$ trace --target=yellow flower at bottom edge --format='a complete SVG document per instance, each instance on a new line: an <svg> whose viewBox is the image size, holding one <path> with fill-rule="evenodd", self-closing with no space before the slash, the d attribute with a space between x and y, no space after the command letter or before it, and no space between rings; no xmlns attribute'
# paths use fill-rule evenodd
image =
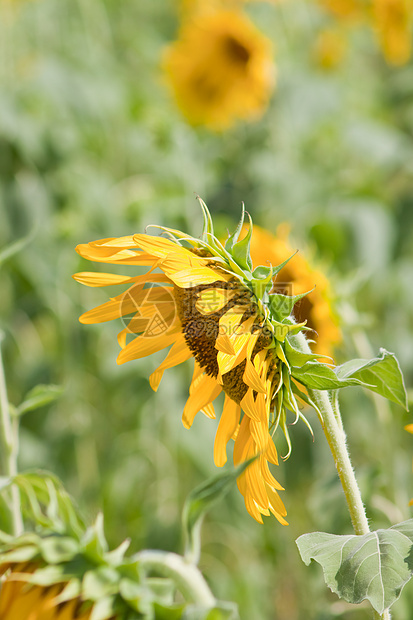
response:
<svg viewBox="0 0 413 620"><path fill-rule="evenodd" d="M260 116L264 111L269 101L273 86L273 65L270 42L241 11L219 10L193 16L183 22L178 39L165 50L163 66L179 107L189 122L194 125L203 125L214 130L224 130L240 119L252 119Z"/></svg>
<svg viewBox="0 0 413 620"><path fill-rule="evenodd" d="M307 325L317 333L313 336L316 343L313 350L331 357L335 346L341 343L342 335L332 303L333 296L328 279L321 271L313 267L299 252L280 272L274 281L274 288L278 292L285 290L288 294L295 295L312 290L312 292L298 303L295 309L295 315L299 323L307 319ZM251 256L254 262L260 264L278 264L297 250L288 242L289 225L285 223L279 226L275 236L255 225L254 234L251 241Z"/></svg>
<svg viewBox="0 0 413 620"><path fill-rule="evenodd" d="M37 566L28 564L13 564L11 572L7 573L1 585L0 596L0 620L89 620L91 613L91 606L87 611L81 610L84 604L80 598L75 598L61 603L57 598L62 592L68 582L46 586L33 585L27 581ZM4 574L10 566L0 564L0 574Z"/></svg>
<svg viewBox="0 0 413 620"><path fill-rule="evenodd" d="M411 55L412 22L413 18L413 4L412 0L374 0L373 11L373 24L377 31L378 36L385 58L390 64L397 65L405 64L409 59Z"/></svg>
<svg viewBox="0 0 413 620"><path fill-rule="evenodd" d="M83 272L73 275L78 282L93 287L127 284L128 290L80 316L81 323L99 323L122 317L125 326L117 337L122 349L117 360L119 364L144 357L171 346L164 361L150 376L151 387L156 391L165 370L193 357L196 363L182 420L186 429L191 426L197 413L201 410L208 418L216 418L213 402L223 391L225 397L223 409L215 437L214 458L216 466L223 466L227 460L227 443L234 439L234 464L257 457L237 481L248 511L257 521L262 522L262 515L272 514L284 525L286 512L278 493L282 488L270 471L269 463L278 465L278 457L273 438L276 428L281 427L291 451L286 415L290 412L308 425L295 399L305 400L292 377L289 355L298 355L287 336L306 328L289 318L282 319L272 308L268 292L272 286L273 267L253 268L249 252L252 230L252 222L245 238L239 240L242 223L223 246L211 231L212 221L205 204L201 200L206 224L202 239L196 239L180 231L160 227L169 238L139 234L118 238L108 238L77 246L76 251L87 260L113 264L150 267L149 273L130 277L105 273Z"/></svg>

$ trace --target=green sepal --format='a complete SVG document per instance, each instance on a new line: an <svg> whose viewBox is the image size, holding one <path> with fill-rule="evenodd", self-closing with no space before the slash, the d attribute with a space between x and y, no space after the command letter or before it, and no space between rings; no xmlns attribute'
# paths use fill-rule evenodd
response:
<svg viewBox="0 0 413 620"><path fill-rule="evenodd" d="M297 367L302 367L306 362L311 361L317 360L321 357L329 357L313 353L306 353L302 352L294 347L290 340L288 336L284 342L284 348L286 356L290 365Z"/></svg>
<svg viewBox="0 0 413 620"><path fill-rule="evenodd" d="M273 268L273 276L277 275L289 262L298 252L298 250L296 250L293 254L284 261L278 265L274 267Z"/></svg>
<svg viewBox="0 0 413 620"><path fill-rule="evenodd" d="M262 299L266 292L266 291L271 289L272 285L272 281L273 275L272 266L268 267L260 266L255 269L252 274L252 277L250 281L254 292L260 300Z"/></svg>
<svg viewBox="0 0 413 620"><path fill-rule="evenodd" d="M314 288L309 291L302 294L291 296L286 295L279 293L269 294L269 304L271 313L275 318L276 320L281 321L292 314L295 304L300 300L312 292Z"/></svg>
<svg viewBox="0 0 413 620"><path fill-rule="evenodd" d="M291 383L291 388L295 396L296 396L316 411L319 416L321 416L320 410L316 404L308 395L308 394L299 389L299 388L293 380ZM307 422L313 436L314 438L314 434L308 422L304 416L303 417Z"/></svg>
<svg viewBox="0 0 413 620"><path fill-rule="evenodd" d="M235 242L232 248L231 255L241 268L247 270L251 272L253 266L250 254L250 243L252 235L253 227L252 219L249 213L247 213L249 220L249 228L247 232L245 237L240 241Z"/></svg>
<svg viewBox="0 0 413 620"><path fill-rule="evenodd" d="M296 333L304 329L309 329L305 327L307 321L300 323L283 323L279 322L274 319L271 319L271 325L273 326L275 339L280 342L284 343L287 335Z"/></svg>
<svg viewBox="0 0 413 620"><path fill-rule="evenodd" d="M93 561L100 562L103 557L108 551L108 547L104 532L104 525L103 514L99 513L96 518L95 523L87 529L82 539L82 545L86 556Z"/></svg>
<svg viewBox="0 0 413 620"><path fill-rule="evenodd" d="M235 243L237 243L244 223L245 215L245 206L243 201L241 204L242 212L241 217L237 226L234 232L228 238L225 243L225 250L231 254L233 247Z"/></svg>
<svg viewBox="0 0 413 620"><path fill-rule="evenodd" d="M211 215L207 206L203 200L197 195L197 199L202 209L204 221L203 231L202 236L203 240L208 242L210 235L214 237L214 232L213 221Z"/></svg>

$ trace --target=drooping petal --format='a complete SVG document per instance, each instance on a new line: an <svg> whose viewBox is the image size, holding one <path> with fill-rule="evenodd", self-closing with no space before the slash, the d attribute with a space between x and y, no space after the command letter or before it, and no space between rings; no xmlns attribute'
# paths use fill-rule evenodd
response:
<svg viewBox="0 0 413 620"><path fill-rule="evenodd" d="M185 339L183 335L179 335L169 352L166 358L150 376L149 379L152 389L156 392L158 388L164 372L165 370L173 367L189 359L192 355L192 354L186 343Z"/></svg>
<svg viewBox="0 0 413 620"><path fill-rule="evenodd" d="M237 429L239 424L241 409L238 404L226 395L223 409L215 437L214 448L214 461L216 466L221 467L226 463L227 459L226 448L227 444Z"/></svg>
<svg viewBox="0 0 413 620"><path fill-rule="evenodd" d="M215 379L204 373L198 380L196 388L190 394L185 406L182 418L182 421L185 428L190 428L197 413L214 400L218 396L222 389Z"/></svg>
<svg viewBox="0 0 413 620"><path fill-rule="evenodd" d="M138 359L149 355L169 346L177 340L180 330L180 324L176 321L170 329L164 334L157 336L148 337L142 336L138 336L127 345L118 355L117 362L119 365L131 360Z"/></svg>

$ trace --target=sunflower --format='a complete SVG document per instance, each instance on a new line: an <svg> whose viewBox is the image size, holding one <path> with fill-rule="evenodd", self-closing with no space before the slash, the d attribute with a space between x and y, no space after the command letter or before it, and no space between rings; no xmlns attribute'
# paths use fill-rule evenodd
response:
<svg viewBox="0 0 413 620"><path fill-rule="evenodd" d="M79 597L59 603L59 598L66 584L56 584L45 587L29 583L37 566L29 563L17 563L10 566L4 564L0 566L0 574L4 574L7 570L7 575L2 584L0 594L0 619L9 620L90 620L91 608L86 611L82 611L83 602Z"/></svg>
<svg viewBox="0 0 413 620"><path fill-rule="evenodd" d="M307 398L291 378L291 361L298 366L319 356L307 354L301 359L290 337L305 328L305 322L297 323L290 315L295 302L305 297L305 293L295 297L271 292L274 276L284 265L253 268L249 250L252 236L252 220L245 237L239 240L244 220L244 210L239 226L223 246L214 234L212 220L205 204L200 200L205 220L203 239L196 239L180 231L160 227L168 237L137 234L120 238L108 238L77 246L77 252L86 259L105 263L150 267L148 274L131 277L104 273L82 272L73 276L78 282L92 287L119 284L128 284L127 290L104 304L87 312L79 318L82 323L98 323L122 317L125 325L117 338L122 349L117 360L119 364L143 357L171 346L166 358L150 377L150 385L156 392L165 370L193 357L195 361L193 376L182 418L185 428L190 428L197 413L201 411L210 418L216 418L213 402L223 391L225 399L215 438L214 459L217 466L223 466L227 460L227 445L231 438L235 440L233 456L235 465L257 457L238 479L238 487L244 497L247 510L257 521L262 522L262 515L273 514L284 525L286 512L278 493L282 488L270 471L269 463L278 465L278 456L273 440L274 431L280 426L287 440L289 457L291 449L286 416L288 410L308 424L298 406L296 398Z"/></svg>
<svg viewBox="0 0 413 620"><path fill-rule="evenodd" d="M306 321L306 325L315 331L315 350L331 358L335 346L341 343L342 335L338 323L338 318L334 312L332 291L328 279L322 272L311 265L304 256L298 253L281 271L274 282L274 289L280 292L291 292L296 294L312 291L295 306L295 316L299 322ZM290 256L296 251L288 240L289 226L286 222L278 226L275 236L267 231L255 226L250 248L252 260L260 264L276 264L282 261L285 256Z"/></svg>
<svg viewBox="0 0 413 620"><path fill-rule="evenodd" d="M347 49L347 41L343 31L337 28L323 29L317 37L313 51L315 60L318 66L325 70L329 70L337 68L342 62L345 56Z"/></svg>
<svg viewBox="0 0 413 620"><path fill-rule="evenodd" d="M411 53L411 47L413 7L412 0L374 0L373 11L373 24L376 30L385 58L390 64L397 65L405 64L409 60Z"/></svg>
<svg viewBox="0 0 413 620"><path fill-rule="evenodd" d="M177 40L165 50L163 68L174 93L177 104L189 122L194 125L203 125L213 130L224 130L240 119L252 119L260 116L267 106L273 87L273 66L270 41L262 34L242 12L235 10L213 10L190 16L184 20Z"/></svg>

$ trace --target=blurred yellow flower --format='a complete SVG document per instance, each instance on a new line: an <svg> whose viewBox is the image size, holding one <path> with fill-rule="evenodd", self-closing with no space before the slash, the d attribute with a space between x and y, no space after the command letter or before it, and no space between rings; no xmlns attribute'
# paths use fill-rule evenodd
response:
<svg viewBox="0 0 413 620"><path fill-rule="evenodd" d="M223 130L229 127L237 120L258 118L267 107L274 84L274 68L272 59L270 42L241 11L220 10L197 15L187 19L183 22L178 39L167 48L164 55L163 68L174 93L177 104L189 122L194 125L203 125L213 130Z"/></svg>
<svg viewBox="0 0 413 620"><path fill-rule="evenodd" d="M373 11L373 24L376 30L385 58L390 64L397 65L404 64L410 59L411 51L413 4L412 0L374 0Z"/></svg>
<svg viewBox="0 0 413 620"><path fill-rule="evenodd" d="M333 296L328 279L322 272L314 267L301 255L297 254L279 273L274 283L277 293L285 290L287 294L293 295L300 294L315 288L311 293L300 301L295 308L295 316L299 323L307 319L307 326L315 330L316 334L312 336L316 342L313 348L317 352L332 356L334 351L334 347L342 341L342 335L332 303ZM264 265L270 263L274 265L281 263L286 256L290 256L296 251L288 241L289 225L285 223L278 226L276 236L256 226L254 228L254 234L251 241L251 256L254 263Z"/></svg>
<svg viewBox="0 0 413 620"><path fill-rule="evenodd" d="M364 16L366 9L366 4L361 0L318 0L318 4L338 19L346 21L357 21Z"/></svg>
<svg viewBox="0 0 413 620"><path fill-rule="evenodd" d="M346 39L341 31L337 29L327 29L320 32L315 43L314 53L316 62L320 67L327 70L336 68L344 59L347 47L347 43Z"/></svg>
<svg viewBox="0 0 413 620"><path fill-rule="evenodd" d="M34 585L29 582L33 572L38 567L30 563L24 564L6 564L0 565L0 575L7 573L1 585L0 596L0 620L89 620L92 609L90 603L87 611L82 610L83 601L77 597L63 602L59 601L58 597L67 585L67 581L49 586ZM7 572L10 567L12 571Z"/></svg>

